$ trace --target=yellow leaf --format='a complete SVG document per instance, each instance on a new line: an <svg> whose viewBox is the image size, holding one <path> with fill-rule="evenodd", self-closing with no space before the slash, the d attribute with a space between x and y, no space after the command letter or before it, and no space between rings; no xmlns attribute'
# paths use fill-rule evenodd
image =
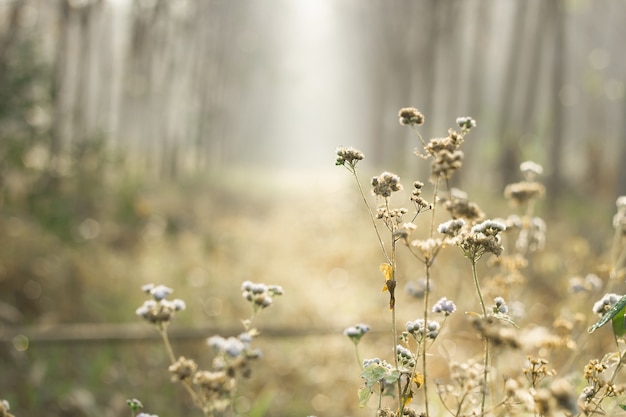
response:
<svg viewBox="0 0 626 417"><path fill-rule="evenodd" d="M385 281L388 281L393 279L393 266L387 263L384 263L380 265L380 269L383 274Z"/></svg>
<svg viewBox="0 0 626 417"><path fill-rule="evenodd" d="M417 388L418 389L419 389L423 386L424 382L424 377L422 373L417 372L414 376L412 380L415 384Z"/></svg>
<svg viewBox="0 0 626 417"><path fill-rule="evenodd" d="M409 391L403 399L403 405L406 406L412 401L413 395L413 393L410 389Z"/></svg>

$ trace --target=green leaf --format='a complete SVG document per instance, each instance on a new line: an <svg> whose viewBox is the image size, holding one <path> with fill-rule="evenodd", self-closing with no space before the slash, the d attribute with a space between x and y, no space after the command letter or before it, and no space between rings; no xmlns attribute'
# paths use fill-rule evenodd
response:
<svg viewBox="0 0 626 417"><path fill-rule="evenodd" d="M619 404L619 407L625 411L626 411L626 405L622 404Z"/></svg>
<svg viewBox="0 0 626 417"><path fill-rule="evenodd" d="M615 336L620 337L626 335L626 325L625 320L626 308L626 304L612 319L612 325Z"/></svg>
<svg viewBox="0 0 626 417"><path fill-rule="evenodd" d="M361 387L358 391L359 403L359 407L363 408L364 407L366 406L372 394L372 390L369 387L365 386L366 387Z"/></svg>
<svg viewBox="0 0 626 417"><path fill-rule="evenodd" d="M387 374L384 377L385 384L386 383L390 385L395 383L400 377L400 372L396 369L392 370L389 370Z"/></svg>
<svg viewBox="0 0 626 417"><path fill-rule="evenodd" d="M365 368L361 374L361 376L365 381L366 387L370 388L384 378L385 378L389 370L384 366L380 364L373 363L369 365Z"/></svg>
<svg viewBox="0 0 626 417"><path fill-rule="evenodd" d="M588 328L588 332L592 333L596 330L604 325L610 321L621 312L622 322L622 331L621 335L625 334L624 333L624 316L624 311L626 307L626 296L622 296L622 297L610 310L606 312L598 322ZM614 325L614 332L615 330L615 323Z"/></svg>

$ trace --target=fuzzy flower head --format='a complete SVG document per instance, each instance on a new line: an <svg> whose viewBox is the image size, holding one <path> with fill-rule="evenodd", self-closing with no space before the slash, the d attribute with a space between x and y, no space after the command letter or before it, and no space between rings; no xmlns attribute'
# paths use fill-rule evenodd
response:
<svg viewBox="0 0 626 417"><path fill-rule="evenodd" d="M623 296L613 293L607 293L599 300L592 306L592 311L600 316L602 316L614 306Z"/></svg>
<svg viewBox="0 0 626 417"><path fill-rule="evenodd" d="M151 300L146 300L143 305L136 309L136 314L151 323L159 325L168 323L173 319L175 312L186 309L186 305L184 301L179 299L170 300L163 299L159 301Z"/></svg>
<svg viewBox="0 0 626 417"><path fill-rule="evenodd" d="M411 107L403 108L398 112L399 122L402 125L416 125L418 126L423 124L425 120L424 115L415 108Z"/></svg>
<svg viewBox="0 0 626 417"><path fill-rule="evenodd" d="M168 297L173 291L172 289L163 285L155 285L151 283L142 286L141 290L153 296L155 300L159 301Z"/></svg>
<svg viewBox="0 0 626 417"><path fill-rule="evenodd" d="M617 212L613 218L613 226L617 232L619 232L622 236L626 235L626 196L619 196L616 201Z"/></svg>
<svg viewBox="0 0 626 417"><path fill-rule="evenodd" d="M495 298L494 299L494 306L492 307L492 311L496 314L507 314L509 310L503 297L497 297Z"/></svg>
<svg viewBox="0 0 626 417"><path fill-rule="evenodd" d="M595 274L589 272L584 278L577 276L572 277L568 280L570 292L574 293L589 292L595 291L600 289L603 285L602 279Z"/></svg>
<svg viewBox="0 0 626 417"><path fill-rule="evenodd" d="M136 411L142 409L143 409L143 405L140 400L134 398L132 399L127 399L126 403L130 408L132 411Z"/></svg>
<svg viewBox="0 0 626 417"><path fill-rule="evenodd" d="M281 286L275 285L268 285L261 283L254 283L250 281L244 281L241 286L242 297L251 302L255 311L269 307L272 303L274 296L283 295L284 292Z"/></svg>
<svg viewBox="0 0 626 417"><path fill-rule="evenodd" d="M452 301L447 299L447 297L441 297L433 306L432 311L435 313L441 313L445 316L449 316L456 311L456 305Z"/></svg>
<svg viewBox="0 0 626 417"><path fill-rule="evenodd" d="M414 280L408 281L405 286L405 291L411 296L415 298L423 298L426 292L432 290L432 283L429 283L427 287L427 282L425 278L421 278Z"/></svg>
<svg viewBox="0 0 626 417"><path fill-rule="evenodd" d="M493 220L486 220L481 223L474 225L470 232L465 232L460 235L460 241L459 245L469 259L476 262L484 253L492 253L499 257L503 250L500 233L506 230L506 225L501 222Z"/></svg>
<svg viewBox="0 0 626 417"><path fill-rule="evenodd" d="M396 355L398 360L398 364L402 367L410 370L415 367L415 357L411 351L407 348L401 345L396 345Z"/></svg>
<svg viewBox="0 0 626 417"><path fill-rule="evenodd" d="M349 327L344 330L343 334L351 339L353 343L358 344L361 339L370 329L369 325L360 323L353 326Z"/></svg>
<svg viewBox="0 0 626 417"><path fill-rule="evenodd" d="M3 399L0 399L0 416L3 417L15 417L14 415L10 413L10 405L8 401Z"/></svg>
<svg viewBox="0 0 626 417"><path fill-rule="evenodd" d="M412 335L416 338L420 340L424 338L424 334L426 334L426 338L434 340L438 335L440 330L440 326L439 322L430 320L425 324L424 320L420 318L412 322L410 321L406 323L406 331Z"/></svg>
<svg viewBox="0 0 626 417"><path fill-rule="evenodd" d="M168 300L166 297L174 291L162 285L147 284L142 287L143 291L153 296L153 298L145 301L140 307L136 309L135 313L147 321L160 326L168 323L173 319L175 312L185 310L186 306L185 302L180 299Z"/></svg>
<svg viewBox="0 0 626 417"><path fill-rule="evenodd" d="M338 147L336 151L337 158L335 164L338 166L347 165L353 168L357 162L364 159L364 154L360 151L352 147Z"/></svg>
<svg viewBox="0 0 626 417"><path fill-rule="evenodd" d="M471 128L476 127L476 122L473 118L466 116L464 117L458 117L456 120L457 125L461 128L463 132L468 132Z"/></svg>
<svg viewBox="0 0 626 417"><path fill-rule="evenodd" d="M471 222L480 220L484 218L485 214L477 204L469 200L467 195L464 191L454 188L453 187L451 194L451 198L447 198L443 200L444 207L454 219L461 218Z"/></svg>
<svg viewBox="0 0 626 417"><path fill-rule="evenodd" d="M419 212L423 209L432 209L432 205L421 196L422 192L423 185L425 184L420 181L414 181L413 188L411 197L411 201L413 201Z"/></svg>
<svg viewBox="0 0 626 417"><path fill-rule="evenodd" d="M427 239L417 239L410 242L410 246L411 246L419 250L424 258L424 259L429 260L434 258L439 252L443 245L442 239L436 238L431 238Z"/></svg>
<svg viewBox="0 0 626 417"><path fill-rule="evenodd" d="M521 227L515 244L516 249L521 252L527 251L530 252L535 252L544 248L546 239L546 231L547 227L545 221L538 217L533 217L526 225L526 227Z"/></svg>
<svg viewBox="0 0 626 417"><path fill-rule="evenodd" d="M376 177L372 177L371 183L373 187L372 192L374 195L379 196L386 198L390 197L393 192L399 191L403 189L402 185L400 183L400 178L398 175L388 172L384 172Z"/></svg>
<svg viewBox="0 0 626 417"><path fill-rule="evenodd" d="M543 167L540 165L532 161L525 161L520 164L520 170L527 181L532 181L537 176L543 174Z"/></svg>
<svg viewBox="0 0 626 417"><path fill-rule="evenodd" d="M506 186L504 190L504 196L516 205L520 206L537 199L542 198L545 194L545 187L540 183L532 181L523 181L521 182L513 183Z"/></svg>
<svg viewBox="0 0 626 417"><path fill-rule="evenodd" d="M466 223L463 219L453 219L446 222L440 224L437 229L439 233L445 234L451 237L453 237L457 235Z"/></svg>
<svg viewBox="0 0 626 417"><path fill-rule="evenodd" d="M172 376L172 382L180 381L185 380L190 380L197 370L198 366L194 360L185 358L181 356L174 364L170 365L168 369Z"/></svg>

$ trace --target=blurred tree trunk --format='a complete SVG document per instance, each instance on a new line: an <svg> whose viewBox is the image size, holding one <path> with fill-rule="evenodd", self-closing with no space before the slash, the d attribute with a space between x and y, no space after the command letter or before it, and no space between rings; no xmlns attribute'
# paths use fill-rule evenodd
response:
<svg viewBox="0 0 626 417"><path fill-rule="evenodd" d="M2 85L4 81L4 77L11 46L13 45L18 33L19 24L21 13L26 3L26 1L14 1L8 14L8 21L0 36L0 85Z"/></svg>
<svg viewBox="0 0 626 417"><path fill-rule="evenodd" d="M479 135L472 133L468 141L463 144L465 155L464 170L467 170L465 175L458 175L459 187L463 188L466 182L470 184L480 178L473 175L475 171L472 167L482 163L475 159L480 155L479 150L485 136L488 132L485 108L487 107L485 100L485 75L489 67L488 52L492 44L491 29L492 7L488 2L483 1L473 4L473 13L469 14L473 25L470 33L467 87L467 92L461 106L462 115L473 117L477 122Z"/></svg>
<svg viewBox="0 0 626 417"><path fill-rule="evenodd" d="M622 120L620 152L620 156L618 160L622 162L626 161L626 101L622 100L621 104L622 108L622 113L623 115ZM626 195L626 169L619 165L617 170L618 176L616 186L615 195L618 196Z"/></svg>
<svg viewBox="0 0 626 417"><path fill-rule="evenodd" d="M499 172L502 183L502 187L518 179L519 153L518 141L520 134L520 128L517 124L514 116L517 109L515 99L519 90L519 76L522 64L522 49L525 39L524 35L528 14L528 4L524 1L514 3L513 24L511 34L511 43L508 50L508 55L505 61L507 67L500 93L500 116L496 133L499 137L500 143L500 149ZM522 86L523 89L529 86Z"/></svg>
<svg viewBox="0 0 626 417"><path fill-rule="evenodd" d="M543 50L542 46L546 37L546 32L549 25L549 15L546 11L546 2L540 1L536 7L536 14L532 21L535 25L531 28L528 43L530 47L524 60L527 64L528 72L526 75L526 81L521 90L522 99L521 106L520 118L519 122L523 132L527 132L535 129L535 121L537 102L539 97L542 75L542 62Z"/></svg>
<svg viewBox="0 0 626 417"><path fill-rule="evenodd" d="M553 51L552 82L552 125L551 140L549 144L548 154L549 160L548 164L552 173L547 180L547 185L549 201L555 203L562 192L563 182L562 163L564 132L564 109L559 96L562 87L565 72L567 55L565 33L565 13L560 0L556 0L552 2L548 2L549 6L546 11L550 16L552 22L553 34Z"/></svg>

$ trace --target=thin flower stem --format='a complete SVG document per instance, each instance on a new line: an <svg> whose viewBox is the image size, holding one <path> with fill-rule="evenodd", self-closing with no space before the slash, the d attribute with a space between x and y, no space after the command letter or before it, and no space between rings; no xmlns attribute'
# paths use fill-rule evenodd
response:
<svg viewBox="0 0 626 417"><path fill-rule="evenodd" d="M485 409L489 363L490 361L490 352L489 339L486 337L484 337L484 356L483 383L480 414L481 416L484 415ZM475 287L480 301L481 307L483 314L483 318L487 318L487 312L477 276L476 263L475 257L471 259L472 271Z"/></svg>
<svg viewBox="0 0 626 417"><path fill-rule="evenodd" d="M396 311L395 304L391 305L392 335L393 339L392 348L393 359L394 358L395 369L399 369L398 356L396 352L397 336ZM391 279L395 282L396 270L396 241L393 237L393 230L392 232L392 250L391 255L392 275ZM402 390L401 384L401 380L399 377L397 383L398 390L398 394L400 415L401 415L404 407L404 399L401 394ZM390 289L390 292L395 291L395 287L394 289ZM391 293L390 297L393 297L393 294Z"/></svg>
<svg viewBox="0 0 626 417"><path fill-rule="evenodd" d="M177 361L175 356L169 340L166 327L165 328L162 324L160 327L159 325L159 332L162 338L171 363L173 364Z"/></svg>
<svg viewBox="0 0 626 417"><path fill-rule="evenodd" d="M193 401L203 412L204 416L209 416L209 409L202 399L198 395L194 390L189 380L185 379L181 381L184 388L189 394ZM167 352L170 359L171 364L175 364L176 360L167 332L167 328L161 324L158 328L165 346Z"/></svg>
<svg viewBox="0 0 626 417"><path fill-rule="evenodd" d="M428 322L429 304L431 269L432 262L434 258L425 259L425 277L426 281L424 293L424 310L423 312L424 326L426 326ZM426 343L422 343L422 370L424 382L423 384L424 394L424 404L426 417L429 417L428 384L426 383L427 377L427 366ZM432 238L434 234L436 206L438 193L439 191L440 177L437 177L434 185L430 227L429 238Z"/></svg>
<svg viewBox="0 0 626 417"><path fill-rule="evenodd" d="M428 387L427 389L428 384L426 384L427 372L427 362L426 347L426 343L422 343L422 370L424 382L423 386L424 392L424 399L425 413L426 417L430 417L429 416ZM426 334L426 327L428 322L429 304L429 296L430 274L430 270L431 262L429 261L425 263L425 267L426 283L424 293L424 324L425 328L424 335Z"/></svg>
<svg viewBox="0 0 626 417"><path fill-rule="evenodd" d="M357 363L358 361L359 366L362 370L364 369L363 365L363 361L361 360L360 353L358 347L358 343L354 343L355 348L355 352Z"/></svg>
<svg viewBox="0 0 626 417"><path fill-rule="evenodd" d="M431 215L431 221L429 237L432 238L434 234L435 226L435 217L437 201L439 189L440 178L438 176L437 178L434 185L433 197Z"/></svg>
<svg viewBox="0 0 626 417"><path fill-rule="evenodd" d="M356 171L356 167L354 167L350 170L353 175L356 181L358 190L367 209L375 231L379 243L384 257L390 265L392 263L389 257L385 248L384 242L381 236L375 221L375 217L373 212L368 202L357 174Z"/></svg>
<svg viewBox="0 0 626 417"><path fill-rule="evenodd" d="M470 259L472 267L472 271L474 283L479 299L484 319L485 318L487 317L487 312L481 289L479 283L477 275L476 263L476 259Z"/></svg>
<svg viewBox="0 0 626 417"><path fill-rule="evenodd" d="M411 128L415 135L416 135L420 142L423 146L427 146L426 142L424 140L420 134L415 126L416 125L411 125Z"/></svg>

